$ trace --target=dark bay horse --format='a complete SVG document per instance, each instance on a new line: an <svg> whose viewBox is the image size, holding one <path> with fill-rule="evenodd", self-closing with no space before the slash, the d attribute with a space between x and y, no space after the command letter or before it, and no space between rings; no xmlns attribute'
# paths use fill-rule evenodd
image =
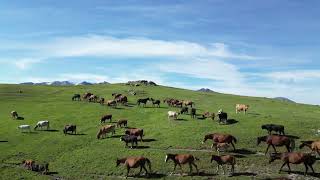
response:
<svg viewBox="0 0 320 180"><path fill-rule="evenodd" d="M72 101L76 101L74 100L80 101L81 99L81 95L79 94L74 94L72 98Z"/></svg>
<svg viewBox="0 0 320 180"><path fill-rule="evenodd" d="M266 150L265 155L268 151L270 146L272 146L276 154L277 152L275 146L279 147L280 146L285 146L288 152L289 152L293 151L295 147L295 143L294 139L290 138L286 136L280 135L271 135L267 136L262 136L257 138L257 145L259 145L262 141L267 143L268 145L268 146Z"/></svg>
<svg viewBox="0 0 320 180"><path fill-rule="evenodd" d="M179 165L179 166L182 171L182 164L189 164L190 170L190 175L192 172L192 167L193 165L196 169L198 174L199 174L199 171L197 166L194 161L199 159L190 154L166 154L165 162L168 162L169 159L173 161L174 163L174 168L172 173L171 174L176 170L176 166Z"/></svg>
<svg viewBox="0 0 320 180"><path fill-rule="evenodd" d="M145 107L147 102L151 99L149 98L146 98L142 99L138 99L137 101L137 105L140 106L140 104L143 104L143 107Z"/></svg>
<svg viewBox="0 0 320 180"><path fill-rule="evenodd" d="M279 159L283 161L283 164L280 169L279 172L280 173L286 164L289 170L289 174L291 172L290 163L293 164L299 164L303 163L305 167L305 175L306 175L308 170L308 166L310 167L313 173L315 173L313 168L312 166L316 161L316 157L306 153L296 152L290 152L286 153L271 153L270 156L269 163L273 162L274 160Z"/></svg>
<svg viewBox="0 0 320 180"><path fill-rule="evenodd" d="M211 147L212 148L214 147L215 143L226 143L231 144L235 152L236 149L234 143L237 143L237 139L233 136L229 134L215 133L211 133L213 134L209 134L205 135L203 142L202 140L202 144L203 144L209 139L213 140L213 143Z"/></svg>
<svg viewBox="0 0 320 180"><path fill-rule="evenodd" d="M116 163L116 167L117 167L121 164L122 164L127 168L127 172L126 177L128 177L130 169L132 168L136 168L140 167L140 169L139 176L141 173L143 168L145 170L146 174L146 175L150 175L148 174L151 173L151 161L149 159L142 156L138 156L140 157L129 157L118 159L117 159ZM149 167L149 173L146 167L146 163Z"/></svg>

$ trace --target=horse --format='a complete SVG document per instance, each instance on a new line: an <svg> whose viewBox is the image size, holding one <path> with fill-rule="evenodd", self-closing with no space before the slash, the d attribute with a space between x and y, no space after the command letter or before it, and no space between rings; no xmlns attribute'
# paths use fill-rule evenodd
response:
<svg viewBox="0 0 320 180"><path fill-rule="evenodd" d="M112 95L115 99L121 96L123 94L117 93L112 93Z"/></svg>
<svg viewBox="0 0 320 180"><path fill-rule="evenodd" d="M126 143L125 147L128 147L128 143L131 143L131 149L132 149L135 143L135 147L139 146L138 145L138 141L137 136L133 135L126 135L121 137L120 136L120 141L122 141Z"/></svg>
<svg viewBox="0 0 320 180"><path fill-rule="evenodd" d="M234 143L237 143L237 139L233 136L229 134L215 133L211 133L213 134L209 134L205 135L204 140L202 142L203 145L208 139L212 139L213 141L213 143L211 147L212 149L215 144L216 143L224 143L231 144L235 152L236 149Z"/></svg>
<svg viewBox="0 0 320 180"><path fill-rule="evenodd" d="M231 146L227 143L217 143L214 145L216 150L218 153L219 156L220 154L220 152L225 151Z"/></svg>
<svg viewBox="0 0 320 180"><path fill-rule="evenodd" d="M109 100L106 102L107 106L117 107L115 106L117 106L117 102L114 100Z"/></svg>
<svg viewBox="0 0 320 180"><path fill-rule="evenodd" d="M34 160L26 160L22 161L23 166L30 170L31 170L33 165L35 162Z"/></svg>
<svg viewBox="0 0 320 180"><path fill-rule="evenodd" d="M120 127L122 127L123 124L124 127L128 127L127 126L128 121L124 119L121 119L117 121L117 125L115 126Z"/></svg>
<svg viewBox="0 0 320 180"><path fill-rule="evenodd" d="M125 134L128 135L133 135L141 138L140 139L141 143L143 140L144 133L143 129L133 128L125 130Z"/></svg>
<svg viewBox="0 0 320 180"><path fill-rule="evenodd" d="M15 111L11 111L11 114L10 112L12 119L18 119L19 117L17 112Z"/></svg>
<svg viewBox="0 0 320 180"><path fill-rule="evenodd" d="M192 109L193 105L195 105L195 103L191 101L187 100L185 101L183 101L183 105L186 106L190 106Z"/></svg>
<svg viewBox="0 0 320 180"><path fill-rule="evenodd" d="M195 108L191 108L190 112L191 118L196 118L196 109Z"/></svg>
<svg viewBox="0 0 320 180"><path fill-rule="evenodd" d="M292 152L294 149L295 145L295 141L293 139L286 136L278 135L271 135L267 136L262 136L257 138L257 145L259 145L262 141L267 143L268 145L267 149L266 150L265 154L267 154L268 151L270 146L272 146L276 154L277 152L275 146L285 146L288 152Z"/></svg>
<svg viewBox="0 0 320 180"><path fill-rule="evenodd" d="M261 126L261 129L266 129L268 132L270 136L271 134L271 132L274 131L279 133L280 134L285 135L284 128L284 126L283 125L269 124L265 124Z"/></svg>
<svg viewBox="0 0 320 180"><path fill-rule="evenodd" d="M64 129L63 130L63 131L65 135L66 135L70 130L73 135L73 133L76 134L76 125L65 125Z"/></svg>
<svg viewBox="0 0 320 180"><path fill-rule="evenodd" d="M215 113L211 113L207 111L203 113L202 116L204 118L211 118L213 121L215 117Z"/></svg>
<svg viewBox="0 0 320 180"><path fill-rule="evenodd" d="M112 133L111 137L114 133L115 135L115 126L113 125L106 125L102 127L101 127L98 132L96 137L98 138L96 139L100 139L103 135L104 137L105 138L107 133Z"/></svg>
<svg viewBox="0 0 320 180"><path fill-rule="evenodd" d="M151 161L149 159L142 156L138 156L140 157L127 157L119 159L116 160L116 167L117 167L121 164L122 164L127 168L127 172L126 177L128 177L130 169L132 168L136 168L140 167L140 169L139 176L141 173L143 168L145 170L146 174L146 175L150 175L148 174L151 173ZM146 167L146 163L147 164L149 168L149 173Z"/></svg>
<svg viewBox="0 0 320 180"><path fill-rule="evenodd" d="M143 107L145 107L147 102L151 99L149 98L146 98L142 99L138 99L137 102L138 106L140 106L140 104L143 104Z"/></svg>
<svg viewBox="0 0 320 180"><path fill-rule="evenodd" d="M127 96L121 95L117 97L114 99L117 103L120 103L124 105L128 103L128 100Z"/></svg>
<svg viewBox="0 0 320 180"><path fill-rule="evenodd" d="M301 149L305 146L309 147L312 151L313 152L317 152L317 153L320 157L320 140L316 140L318 141L302 141L302 144L298 147Z"/></svg>
<svg viewBox="0 0 320 180"><path fill-rule="evenodd" d="M218 112L217 116L219 117L219 123L224 122L222 123L226 124L228 119L228 114L222 111L222 110L221 108Z"/></svg>
<svg viewBox="0 0 320 180"><path fill-rule="evenodd" d="M303 163L305 167L305 171L304 175L307 175L308 167L309 166L314 174L315 173L313 168L312 166L316 161L316 157L311 155L312 154L297 152L290 152L286 153L272 153L270 154L269 163L273 162L274 160L279 159L283 161L283 164L279 170L279 174L282 170L282 169L286 164L289 170L289 174L291 173L291 169L289 164L299 164Z"/></svg>
<svg viewBox="0 0 320 180"><path fill-rule="evenodd" d="M87 93L83 94L83 99L86 100L92 95L93 95L93 94L89 92L85 92Z"/></svg>
<svg viewBox="0 0 320 180"><path fill-rule="evenodd" d="M100 123L105 123L106 120L110 120L111 123L112 119L112 114L109 114L102 116L100 120Z"/></svg>
<svg viewBox="0 0 320 180"><path fill-rule="evenodd" d="M33 163L31 167L32 167L31 170L37 172L42 172L42 174L47 174L49 170L48 166L50 165L47 163L43 164L39 164Z"/></svg>
<svg viewBox="0 0 320 180"><path fill-rule="evenodd" d="M187 115L188 111L188 107L182 107L180 111L180 114L185 114L186 113Z"/></svg>
<svg viewBox="0 0 320 180"><path fill-rule="evenodd" d="M180 113L178 112L173 111L169 111L167 112L169 121L172 117L174 119L175 121Z"/></svg>
<svg viewBox="0 0 320 180"><path fill-rule="evenodd" d="M97 96L93 94L88 98L89 102L97 102L98 100L98 96Z"/></svg>
<svg viewBox="0 0 320 180"><path fill-rule="evenodd" d="M21 132L25 132L23 131L28 130L30 133L31 129L31 126L29 125L20 125L19 127L18 125L18 130L19 128Z"/></svg>
<svg viewBox="0 0 320 180"><path fill-rule="evenodd" d="M38 122L34 128L34 130L37 130L37 128L41 128L42 129L44 127L46 127L48 131L49 127L50 129L50 125L49 121L45 120L41 121L38 121Z"/></svg>
<svg viewBox="0 0 320 180"><path fill-rule="evenodd" d="M236 164L236 160L234 156L230 155L228 155L220 156L212 155L211 160L211 164L214 161L218 162L216 163L218 164L216 173L220 172L219 171L219 167L221 166L223 170L223 174L225 174L225 170L223 166L225 164L231 165L231 172L233 175L234 171L234 165Z"/></svg>
<svg viewBox="0 0 320 180"><path fill-rule="evenodd" d="M245 115L247 111L248 111L249 107L249 105L241 104L236 104L236 109L235 107L236 111L236 114L242 111L244 112Z"/></svg>
<svg viewBox="0 0 320 180"><path fill-rule="evenodd" d="M152 97L151 99L153 107L156 105L158 106L156 107L160 107L160 102L161 104L160 100L154 100Z"/></svg>
<svg viewBox="0 0 320 180"><path fill-rule="evenodd" d="M79 94L74 94L72 98L72 101L76 101L74 100L80 101L81 99L81 95Z"/></svg>
<svg viewBox="0 0 320 180"><path fill-rule="evenodd" d="M102 97L99 102L101 105L104 105L105 101L104 97L103 99Z"/></svg>
<svg viewBox="0 0 320 180"><path fill-rule="evenodd" d="M190 154L166 154L165 161L167 163L169 159L173 161L174 163L174 168L172 173L171 174L176 170L176 167L178 164L182 171L182 167L181 165L185 164L189 164L190 170L190 175L192 172L192 167L193 165L196 169L198 174L199 174L199 171L197 166L194 161L199 159Z"/></svg>

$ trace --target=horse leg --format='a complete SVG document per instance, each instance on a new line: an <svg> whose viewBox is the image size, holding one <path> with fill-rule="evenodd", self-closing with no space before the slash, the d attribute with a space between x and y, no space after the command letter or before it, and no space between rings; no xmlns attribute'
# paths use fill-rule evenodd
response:
<svg viewBox="0 0 320 180"><path fill-rule="evenodd" d="M309 164L309 166L311 169L313 173L314 175L315 173L315 172L311 164Z"/></svg>
<svg viewBox="0 0 320 180"><path fill-rule="evenodd" d="M218 163L217 168L215 173L218 174L219 174L219 170L220 166Z"/></svg>
<svg viewBox="0 0 320 180"><path fill-rule="evenodd" d="M288 161L287 164L289 171L288 173L290 174L291 173L291 169Z"/></svg>
<svg viewBox="0 0 320 180"><path fill-rule="evenodd" d="M235 146L233 142L231 142L232 148L233 146L234 151L236 151L236 150Z"/></svg>
<svg viewBox="0 0 320 180"><path fill-rule="evenodd" d="M193 161L192 164L196 169L197 170L197 174L199 174L199 171L197 166Z"/></svg>
<svg viewBox="0 0 320 180"><path fill-rule="evenodd" d="M277 152L277 151L274 145L272 145L272 146L274 150L276 154Z"/></svg>
<svg viewBox="0 0 320 180"><path fill-rule="evenodd" d="M308 166L305 162L304 164L305 168L305 172L304 174L306 177L308 169Z"/></svg>
<svg viewBox="0 0 320 180"><path fill-rule="evenodd" d="M234 164L232 164L231 167L231 172L233 176L234 173Z"/></svg>
<svg viewBox="0 0 320 180"><path fill-rule="evenodd" d="M279 170L279 174L282 170L282 168L286 165L286 161L281 167Z"/></svg>
<svg viewBox="0 0 320 180"><path fill-rule="evenodd" d="M149 174L146 167L145 166L144 164L143 166L142 166L146 173L147 176Z"/></svg>
<svg viewBox="0 0 320 180"><path fill-rule="evenodd" d="M268 146L266 150L265 155L266 155L268 151L270 146L272 145L268 144Z"/></svg>
<svg viewBox="0 0 320 180"><path fill-rule="evenodd" d="M181 176L183 174L183 170L181 164L178 164L180 168L181 172L180 171Z"/></svg>
<svg viewBox="0 0 320 180"><path fill-rule="evenodd" d="M223 175L225 175L225 169L223 165L221 165L221 166L223 170Z"/></svg>
<svg viewBox="0 0 320 180"><path fill-rule="evenodd" d="M129 174L130 168L131 167L127 166L127 171L126 178L127 178Z"/></svg>
<svg viewBox="0 0 320 180"><path fill-rule="evenodd" d="M191 163L189 163L190 172L189 172L191 176L192 172L192 167Z"/></svg>
<svg viewBox="0 0 320 180"><path fill-rule="evenodd" d="M175 162L173 172L172 171L171 175L175 172L177 164Z"/></svg>

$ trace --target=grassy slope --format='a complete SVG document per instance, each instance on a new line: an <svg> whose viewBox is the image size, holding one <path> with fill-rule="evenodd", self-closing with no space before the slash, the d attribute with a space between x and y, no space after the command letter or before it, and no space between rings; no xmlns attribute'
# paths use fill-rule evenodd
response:
<svg viewBox="0 0 320 180"><path fill-rule="evenodd" d="M245 97L212 93L203 93L167 87L137 87L136 90L144 90L146 94L137 96L129 96L129 102L134 103L138 97L152 97L156 99L163 99L167 97L174 97L180 99L189 99L195 101L198 109L198 113L208 110L215 113L220 108L229 113L230 118L235 119L239 122L231 125L219 125L211 120L192 120L188 115L182 115L183 121L168 121L166 114L167 110L175 109L164 105L160 108L120 107L123 109L114 109L92 103L80 102L71 102L71 96L75 93L83 93L89 91L111 100L111 92L124 92L130 88L124 85L115 85L76 86L68 87L36 86L18 85L0 85L0 141L9 141L0 143L0 179L17 179L23 177L27 179L48 179L48 176L43 176L10 165L26 159L34 159L38 161L45 161L50 163L50 171L59 172L55 176L71 179L110 178L110 176L120 176L124 174L125 168L115 168L115 158L131 155L144 155L151 159L154 172L166 174L172 171L173 163L164 164L164 154L171 151L162 151L156 149L163 149L169 146L187 148L209 148L210 143L203 145L200 142L205 134L212 132L219 132L230 133L237 137L239 141L236 147L254 152L264 152L266 145L256 146L256 137L267 133L260 129L261 124L268 123L277 123L286 125L286 133L298 136L302 139L316 139L315 133L310 129L316 129L320 113L320 108L315 106L287 103L264 98ZM139 145L150 146L150 149L129 150L124 148L124 144L118 138L110 138L98 141L95 136L100 125L99 118L105 113L112 113L115 120L121 118L128 118L130 127L145 128L146 139L156 139L156 141L146 142ZM258 173L258 177L278 176L276 172L280 166L280 162L269 165L266 157L253 154L245 154L245 158L238 158L236 172L253 172ZM56 132L19 133L17 126L21 124L28 124L33 125L38 121L44 119L50 120L52 129L60 130ZM209 161L211 152L192 152L201 159L198 163L201 170L214 175L215 167ZM79 136L64 136L61 131L64 125L72 122L78 126L78 133L86 134ZM233 106L237 103L250 104L251 108L249 115L235 114ZM15 110L26 119L24 120L11 120L9 112ZM292 166L293 170L303 170L302 165ZM116 135L123 134L124 129L117 129ZM233 178L237 179L241 178L246 179L250 177L244 175ZM22 95L17 93L17 89L23 89ZM319 167L317 163L315 170L319 172ZM197 177L193 178L207 179L207 177ZM177 175L165 178L177 178ZM188 167L183 168L188 172ZM284 151L283 147L278 149ZM191 177L183 177L187 179Z"/></svg>

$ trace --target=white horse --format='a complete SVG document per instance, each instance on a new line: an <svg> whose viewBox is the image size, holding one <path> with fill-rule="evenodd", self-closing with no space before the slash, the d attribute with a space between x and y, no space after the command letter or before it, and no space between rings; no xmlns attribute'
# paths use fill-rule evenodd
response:
<svg viewBox="0 0 320 180"><path fill-rule="evenodd" d="M43 127L47 127L47 131L49 128L49 121L45 120L43 121L39 121L36 125L34 129L35 130L40 127L42 130Z"/></svg>
<svg viewBox="0 0 320 180"><path fill-rule="evenodd" d="M30 126L31 127L30 125L20 125L19 127L18 125L18 130L19 128L21 132L27 131L30 132L31 130Z"/></svg>
<svg viewBox="0 0 320 180"><path fill-rule="evenodd" d="M168 111L168 119L172 118L176 120L179 114L178 112L172 111Z"/></svg>

